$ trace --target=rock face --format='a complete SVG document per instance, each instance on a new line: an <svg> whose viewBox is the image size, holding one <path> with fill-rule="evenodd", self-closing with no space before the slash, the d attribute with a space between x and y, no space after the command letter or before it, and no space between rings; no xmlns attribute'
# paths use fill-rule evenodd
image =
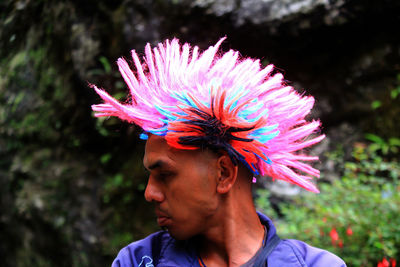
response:
<svg viewBox="0 0 400 267"><path fill-rule="evenodd" d="M304 16L311 15L316 12L320 12L321 18L325 20L327 24L334 24L334 21L345 21L340 19L340 7L344 5L345 1L311 0L298 1L286 0L281 1L275 0L265 0L261 1L255 0L223 1L181 1L194 7L199 7L205 9L206 13L215 15L216 16L222 16L227 14L232 15L235 21L234 26L241 26L245 24L262 25L273 23L277 25L287 22L299 20ZM303 28L312 27L305 22L304 22L298 26Z"/></svg>
<svg viewBox="0 0 400 267"><path fill-rule="evenodd" d="M377 123L362 118L376 117L377 113L389 113L383 105L380 111L372 109L371 104L375 99L386 103L389 91L397 85L399 54L399 39L395 25L399 25L399 4L394 1L371 1L367 4L361 1L255 1L251 0L233 1L202 1L173 1L174 7L168 6L161 9L179 15L157 18L161 21L160 36L177 36L184 40L199 44L204 47L226 35L228 38L225 44L226 49L232 48L240 50L243 56L262 57L265 63L271 62L284 71L288 80L297 88L316 95L317 101L317 115L322 117L326 129L345 121L351 121L353 125L371 131L382 131L382 127L376 127ZM393 136L400 130L392 125L382 135Z"/></svg>
<svg viewBox="0 0 400 267"><path fill-rule="evenodd" d="M125 95L126 90L113 62L120 56L128 57L131 49L142 51L147 42L154 44L167 38L176 37L205 48L214 43L223 36L228 36L221 48L239 50L243 56L262 58L262 64L272 63L283 72L289 83L302 92L313 94L318 102L312 116L321 118L327 141L315 149L319 155L341 144L349 149L353 140L359 140L365 132L372 132L384 137L399 136L400 128L400 94L398 75L400 71L400 36L397 29L400 24L400 2L383 0L362 1L350 0L246 0L96 1L39 1L5 0L0 3L0 183L0 240L9 240L0 244L0 254L4 260L4 266L46 266L89 266L108 265L121 246L152 231L155 227L142 196L146 179L141 164L142 147L134 127L115 120L96 120L91 116L90 105L100 100L87 85L88 81L102 86L115 95ZM329 161L320 168L327 173L326 178L333 179L339 175Z"/></svg>

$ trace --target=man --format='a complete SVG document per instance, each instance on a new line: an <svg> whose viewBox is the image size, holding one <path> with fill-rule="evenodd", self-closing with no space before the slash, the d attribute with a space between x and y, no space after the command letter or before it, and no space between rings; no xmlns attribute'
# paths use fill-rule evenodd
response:
<svg viewBox="0 0 400 267"><path fill-rule="evenodd" d="M158 223L164 230L153 234L122 249L114 261L113 266L279 266L345 266L343 261L329 252L312 247L298 240L280 240L272 223L265 215L256 212L251 195L251 182L255 180L254 176L267 176L296 184L310 191L319 192L310 181L310 177L303 175L319 176L319 171L304 163L318 158L298 153L301 149L319 142L324 136L308 137L319 129L319 121L306 122L305 117L313 106L314 98L297 95L293 88L282 83L282 74L273 74L273 65L262 69L258 60L239 59L238 52L230 51L220 56L216 54L222 40L202 53L186 44L181 46L175 38L153 49L147 44L145 60L143 66L134 50L132 55L136 68L136 76L124 59L118 59L119 69L130 90L131 100L129 104L121 104L104 91L93 86L105 103L92 106L97 116L115 116L140 126L145 132L140 136L147 141L143 163L150 174L145 193L146 200L154 204Z"/></svg>

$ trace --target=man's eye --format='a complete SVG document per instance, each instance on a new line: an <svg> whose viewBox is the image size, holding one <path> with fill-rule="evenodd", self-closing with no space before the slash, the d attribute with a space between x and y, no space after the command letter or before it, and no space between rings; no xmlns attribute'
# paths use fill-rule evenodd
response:
<svg viewBox="0 0 400 267"><path fill-rule="evenodd" d="M165 180L173 176L173 173L169 172L164 172L157 174L157 178L160 180Z"/></svg>

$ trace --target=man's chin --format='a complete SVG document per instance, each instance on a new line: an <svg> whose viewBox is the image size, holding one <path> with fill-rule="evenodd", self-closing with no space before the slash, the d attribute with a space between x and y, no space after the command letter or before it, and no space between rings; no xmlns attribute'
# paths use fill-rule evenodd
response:
<svg viewBox="0 0 400 267"><path fill-rule="evenodd" d="M183 232L176 229L172 229L171 227L164 227L163 230L167 230L170 236L174 238L175 240L182 241L190 239L193 235L188 234Z"/></svg>

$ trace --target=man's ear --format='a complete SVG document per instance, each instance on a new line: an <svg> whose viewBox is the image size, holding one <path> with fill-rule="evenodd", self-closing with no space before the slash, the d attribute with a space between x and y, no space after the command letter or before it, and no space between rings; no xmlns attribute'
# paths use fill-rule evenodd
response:
<svg viewBox="0 0 400 267"><path fill-rule="evenodd" d="M223 194L227 193L232 187L236 181L238 173L238 166L234 164L228 155L223 155L218 158L217 163L218 170L217 191L218 193Z"/></svg>

